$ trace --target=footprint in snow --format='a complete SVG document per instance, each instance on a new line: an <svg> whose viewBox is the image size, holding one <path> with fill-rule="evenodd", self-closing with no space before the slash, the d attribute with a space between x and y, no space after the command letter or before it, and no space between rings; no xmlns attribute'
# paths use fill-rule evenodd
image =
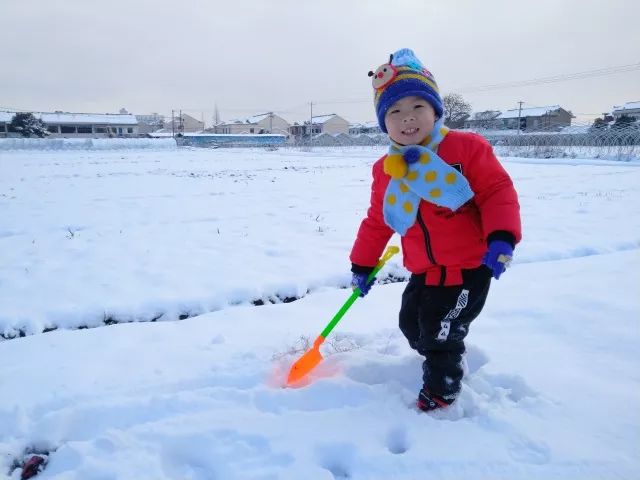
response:
<svg viewBox="0 0 640 480"><path fill-rule="evenodd" d="M386 445L390 453L395 454L403 454L408 451L409 445L406 428L400 427L395 427L390 430L387 434L386 439Z"/></svg>
<svg viewBox="0 0 640 480"><path fill-rule="evenodd" d="M352 478L353 465L357 454L356 448L353 444L343 443L331 443L319 445L316 450L319 466L327 470L333 475L334 479L347 479Z"/></svg>

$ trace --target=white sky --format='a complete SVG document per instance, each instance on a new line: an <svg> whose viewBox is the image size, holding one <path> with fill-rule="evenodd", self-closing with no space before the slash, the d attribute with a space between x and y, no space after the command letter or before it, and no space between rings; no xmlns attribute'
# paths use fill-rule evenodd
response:
<svg viewBox="0 0 640 480"><path fill-rule="evenodd" d="M289 120L308 118L310 101L317 102L313 113L337 113L354 122L374 119L368 71L385 62L392 51L402 47L412 48L436 77L443 93L460 91L476 110L515 108L521 99L528 106L559 104L586 119L627 101L640 100L640 71L542 85L473 92L469 88L638 63L640 59L640 4L633 0L525 0L446 1L404 0L325 0L321 1L275 0L266 1L162 0L65 0L61 3L41 0L0 0L0 66L0 108L94 112L117 112L121 106L136 114L182 110L209 122L216 102L224 120L273 110Z"/></svg>

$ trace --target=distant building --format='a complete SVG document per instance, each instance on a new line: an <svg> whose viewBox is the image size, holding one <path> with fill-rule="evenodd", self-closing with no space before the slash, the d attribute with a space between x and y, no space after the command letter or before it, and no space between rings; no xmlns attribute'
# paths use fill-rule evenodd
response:
<svg viewBox="0 0 640 480"><path fill-rule="evenodd" d="M464 121L464 129L493 129L498 128L501 123L498 119L501 113L500 111L496 110L486 110L488 111L477 112L473 113L468 119Z"/></svg>
<svg viewBox="0 0 640 480"><path fill-rule="evenodd" d="M500 114L497 118L501 123L501 128L512 129L518 129L518 122L520 123L519 128L522 130L550 130L559 129L571 125L571 121L574 117L572 113L557 105L551 106L526 108L509 110Z"/></svg>
<svg viewBox="0 0 640 480"><path fill-rule="evenodd" d="M138 121L138 130L139 134L147 134L164 128L164 123L165 119L163 115L159 115L158 113L151 113L153 114L141 115L134 115Z"/></svg>
<svg viewBox="0 0 640 480"><path fill-rule="evenodd" d="M614 106L612 111L612 115L616 120L620 117L624 115L629 117L633 117L640 120L640 101L635 101L633 102L628 102L621 106Z"/></svg>
<svg viewBox="0 0 640 480"><path fill-rule="evenodd" d="M179 114L164 122L164 128L159 132L173 133L177 134L191 132L201 132L204 130L205 126L204 122L197 119L187 114Z"/></svg>
<svg viewBox="0 0 640 480"><path fill-rule="evenodd" d="M226 122L222 122L207 130L213 133L224 134L282 134L288 136L290 124L283 118L272 112L265 113L246 118L233 120Z"/></svg>
<svg viewBox="0 0 640 480"><path fill-rule="evenodd" d="M11 121L15 113L13 112L0 111L0 138L3 138L7 136L8 130L8 125Z"/></svg>
<svg viewBox="0 0 640 480"><path fill-rule="evenodd" d="M359 123L353 124L349 126L349 135L372 134L381 134L382 131L377 121L368 121L370 122Z"/></svg>
<svg viewBox="0 0 640 480"><path fill-rule="evenodd" d="M134 115L128 114L105 114L73 113L57 111L55 112L32 112L35 117L41 119L50 133L49 138L89 138L112 137L138 137L138 122ZM9 125L16 112L2 111L0 115L0 136L19 136L19 134L11 131Z"/></svg>
<svg viewBox="0 0 640 480"><path fill-rule="evenodd" d="M329 115L316 116L312 117L313 133L321 133L338 134L342 133L349 134L349 122L339 115L333 114L327 114Z"/></svg>
<svg viewBox="0 0 640 480"><path fill-rule="evenodd" d="M339 115L333 114L327 114L329 115L314 116L311 120L311 130L309 122L305 122L301 125L296 123L289 129L292 135L297 137L308 136L310 132L313 135L319 135L325 133L332 134L349 133L349 122Z"/></svg>

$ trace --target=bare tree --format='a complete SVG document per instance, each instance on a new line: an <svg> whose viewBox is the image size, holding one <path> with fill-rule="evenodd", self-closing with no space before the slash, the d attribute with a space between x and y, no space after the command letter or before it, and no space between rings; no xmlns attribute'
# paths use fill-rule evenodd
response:
<svg viewBox="0 0 640 480"><path fill-rule="evenodd" d="M465 101L461 95L456 93L452 93L444 96L443 98L445 119L444 122L446 126L453 128L459 128L463 126L465 120L469 117L472 110L471 104Z"/></svg>

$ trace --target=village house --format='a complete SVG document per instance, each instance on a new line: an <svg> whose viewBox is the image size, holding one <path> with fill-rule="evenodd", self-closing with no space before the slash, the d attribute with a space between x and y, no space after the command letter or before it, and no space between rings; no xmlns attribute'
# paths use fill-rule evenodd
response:
<svg viewBox="0 0 640 480"><path fill-rule="evenodd" d="M283 118L272 112L265 113L242 119L239 119L226 122L222 122L207 130L208 132L222 134L280 134L289 135L289 130L290 124Z"/></svg>
<svg viewBox="0 0 640 480"><path fill-rule="evenodd" d="M614 107L611 113L615 120L623 116L633 117L637 120L640 120L640 101L636 101L632 102L628 102L621 106L614 106Z"/></svg>
<svg viewBox="0 0 640 480"><path fill-rule="evenodd" d="M168 133L177 134L193 132L202 132L205 127L205 123L187 114L183 113L174 116L166 121L164 123L164 128L155 131L159 133Z"/></svg>
<svg viewBox="0 0 640 480"><path fill-rule="evenodd" d="M164 116L157 113L151 113L153 114L138 115L134 115L138 121L138 130L139 134L144 135L153 132L157 131L164 128Z"/></svg>
<svg viewBox="0 0 640 480"><path fill-rule="evenodd" d="M330 134L335 135L343 133L348 135L349 131L349 122L339 115L333 114L326 115L313 116L311 120L311 135ZM290 127L290 133L296 137L309 136L310 122L304 122L301 125L296 123Z"/></svg>
<svg viewBox="0 0 640 480"><path fill-rule="evenodd" d="M0 138L4 138L7 137L8 131L8 126L12 119L15 114L14 112L0 111Z"/></svg>
<svg viewBox="0 0 640 480"><path fill-rule="evenodd" d="M377 121L368 121L370 122L359 123L353 124L349 126L349 135L374 134L381 134L382 132L379 125Z"/></svg>
<svg viewBox="0 0 640 480"><path fill-rule="evenodd" d="M501 128L526 130L530 131L543 130L557 130L571 125L571 121L574 117L572 113L558 105L526 108L507 110L495 118L501 122Z"/></svg>
<svg viewBox="0 0 640 480"><path fill-rule="evenodd" d="M57 112L32 112L35 117L43 121L50 134L48 138L90 138L113 137L138 137L138 122L134 115L128 114L106 114ZM10 137L19 136L17 132L12 132L9 126L16 112L2 111L0 115L0 137Z"/></svg>
<svg viewBox="0 0 640 480"><path fill-rule="evenodd" d="M502 112L495 110L486 110L488 111L477 112L473 113L468 119L464 121L464 129L492 129L499 128L501 122L498 118Z"/></svg>

